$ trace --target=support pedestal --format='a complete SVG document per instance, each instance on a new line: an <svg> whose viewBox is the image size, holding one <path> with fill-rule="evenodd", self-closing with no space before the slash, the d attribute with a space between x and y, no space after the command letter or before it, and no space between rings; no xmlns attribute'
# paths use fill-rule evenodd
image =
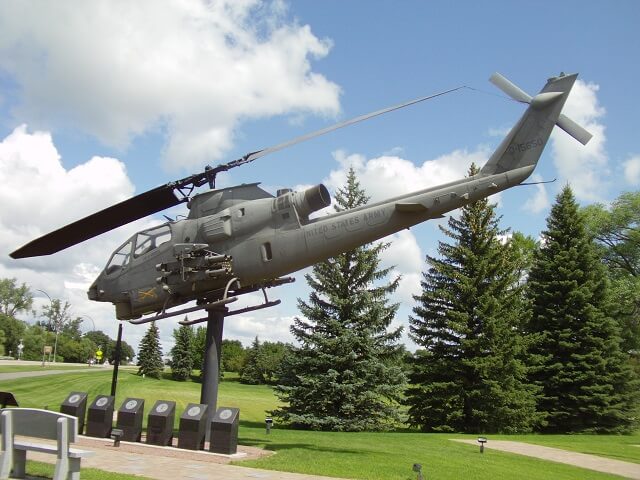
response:
<svg viewBox="0 0 640 480"><path fill-rule="evenodd" d="M210 441L210 423L214 416L217 409L217 403L218 389L224 318L228 310L224 307L208 310L208 314L203 372L203 378L201 392L200 403L208 405L206 429L206 441Z"/></svg>

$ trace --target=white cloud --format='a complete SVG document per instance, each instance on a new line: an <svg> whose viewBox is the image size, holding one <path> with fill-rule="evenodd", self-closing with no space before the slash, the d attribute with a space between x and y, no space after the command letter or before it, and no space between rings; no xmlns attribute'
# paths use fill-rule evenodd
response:
<svg viewBox="0 0 640 480"><path fill-rule="evenodd" d="M545 184L541 183L535 184L535 191L532 196L527 199L523 205L522 208L527 211L536 214L543 211L549 207L550 203ZM542 176L536 173L531 176L531 182L542 182L543 180Z"/></svg>
<svg viewBox="0 0 640 480"><path fill-rule="evenodd" d="M457 150L434 159L425 161L419 167L408 160L395 156L384 156L368 159L359 154L348 154L342 150L334 152L334 158L340 164L339 168L331 171L324 183L331 189L336 190L346 184L346 175L350 167L353 167L361 185L374 202L387 198L423 189L459 179L465 176L472 162L481 167L487 161L489 151L485 147L481 147L474 151Z"/></svg>
<svg viewBox="0 0 640 480"><path fill-rule="evenodd" d="M606 137L605 132L605 127L600 120L605 114L605 109L599 105L597 94L599 86L595 84L577 80L563 110L564 114L581 125L594 135L586 146L582 145L566 133L555 128L552 134L552 155L561 180L559 184L569 183L578 199L594 201L601 200L606 196L607 180L609 175L608 158L605 148Z"/></svg>
<svg viewBox="0 0 640 480"><path fill-rule="evenodd" d="M20 283L27 282L36 297L36 310L40 311L50 300L37 289L44 290L50 297L70 301L74 315L91 317L98 328L115 335L116 326L114 310L111 304L91 302L87 299L86 288L104 266L111 252L133 232L152 224L152 220L139 221L50 256L18 260L9 259L8 254L29 241L62 226L131 196L135 192L121 161L112 158L94 157L70 170L64 168L50 133L41 131L29 132L26 125L21 125L0 142L0 182L4 186L0 191L0 228L3 233L0 237L0 277L7 278L16 277ZM94 326L88 319L82 328L86 331Z"/></svg>
<svg viewBox="0 0 640 480"><path fill-rule="evenodd" d="M393 267L387 280L402 276L397 291L392 295L391 302L398 302L405 305L413 305L413 300L412 296L419 294L421 290L420 283L422 270L424 266L424 256L414 234L408 230L403 230L383 239L385 241L390 242L390 246L381 253L381 263L383 268Z"/></svg>
<svg viewBox="0 0 640 480"><path fill-rule="evenodd" d="M635 186L640 184L640 155L635 155L630 158L623 164L624 168L624 172L626 181L630 184Z"/></svg>
<svg viewBox="0 0 640 480"><path fill-rule="evenodd" d="M256 0L206 2L201 0L136 1L100 0L89 2L26 2L0 2L0 71L7 72L18 85L21 96L13 113L18 121L49 130L61 127L78 128L96 137L106 144L123 148L136 136L149 131L166 132L165 162L172 167L192 167L216 160L232 146L236 126L244 119L286 114L297 115L309 113L335 115L339 110L339 87L311 69L311 60L326 56L331 48L330 41L317 38L308 26L289 21L282 1L260 2Z"/></svg>

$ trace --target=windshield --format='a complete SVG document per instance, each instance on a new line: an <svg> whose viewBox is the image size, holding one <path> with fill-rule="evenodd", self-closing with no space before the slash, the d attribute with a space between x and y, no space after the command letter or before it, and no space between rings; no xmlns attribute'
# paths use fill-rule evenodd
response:
<svg viewBox="0 0 640 480"><path fill-rule="evenodd" d="M113 254L108 263L106 268L106 272L108 275L120 270L128 264L130 260L132 244L132 240L130 240L123 245Z"/></svg>
<svg viewBox="0 0 640 480"><path fill-rule="evenodd" d="M157 227L141 232L136 235L136 240L135 244L134 257L135 258L150 252L159 246L171 240L171 231L169 225L166 224L159 227Z"/></svg>

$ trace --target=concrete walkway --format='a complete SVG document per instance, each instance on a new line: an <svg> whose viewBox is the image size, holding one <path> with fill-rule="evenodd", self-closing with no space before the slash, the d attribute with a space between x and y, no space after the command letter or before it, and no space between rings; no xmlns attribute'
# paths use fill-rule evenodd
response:
<svg viewBox="0 0 640 480"><path fill-rule="evenodd" d="M82 468L94 468L110 472L137 475L159 480L191 479L198 480L239 480L254 479L277 480L340 480L333 477L316 476L250 468L228 465L229 461L254 457L254 452L247 453L242 451L235 455L220 455L204 451L199 452L167 447L159 447L138 443L121 442L120 448L113 447L113 442L106 439L98 439L82 436L76 447L95 452L94 456L82 460ZM55 463L55 455L28 452L28 459L49 463Z"/></svg>
<svg viewBox="0 0 640 480"><path fill-rule="evenodd" d="M50 369L45 369L37 371L32 371L10 372L0 373L0 381L11 380L20 378L41 376L80 372L83 373L95 371L103 371L108 370L101 367L92 367L90 368L86 367L83 369L68 369L62 370Z"/></svg>
<svg viewBox="0 0 640 480"><path fill-rule="evenodd" d="M542 459L571 465L601 472L619 475L627 478L640 480L640 464L631 463L603 457L532 444L519 442L508 441L490 440L485 445L485 449L493 449ZM454 441L471 444L478 448L478 444L476 440L457 439L451 439Z"/></svg>

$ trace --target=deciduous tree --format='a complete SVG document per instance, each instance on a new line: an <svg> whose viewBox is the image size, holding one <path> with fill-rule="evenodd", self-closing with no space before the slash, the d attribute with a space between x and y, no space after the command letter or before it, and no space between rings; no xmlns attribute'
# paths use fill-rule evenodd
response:
<svg viewBox="0 0 640 480"><path fill-rule="evenodd" d="M628 192L622 194L608 206L601 204L590 205L580 210L584 217L587 232L595 241L599 255L606 266L611 285L611 293L613 298L611 316L618 321L621 329L622 349L640 358L640 192Z"/></svg>
<svg viewBox="0 0 640 480"><path fill-rule="evenodd" d="M28 311L32 308L33 298L29 288L24 283L18 287L16 278L9 279L5 278L0 280L0 313L13 318L18 313Z"/></svg>

